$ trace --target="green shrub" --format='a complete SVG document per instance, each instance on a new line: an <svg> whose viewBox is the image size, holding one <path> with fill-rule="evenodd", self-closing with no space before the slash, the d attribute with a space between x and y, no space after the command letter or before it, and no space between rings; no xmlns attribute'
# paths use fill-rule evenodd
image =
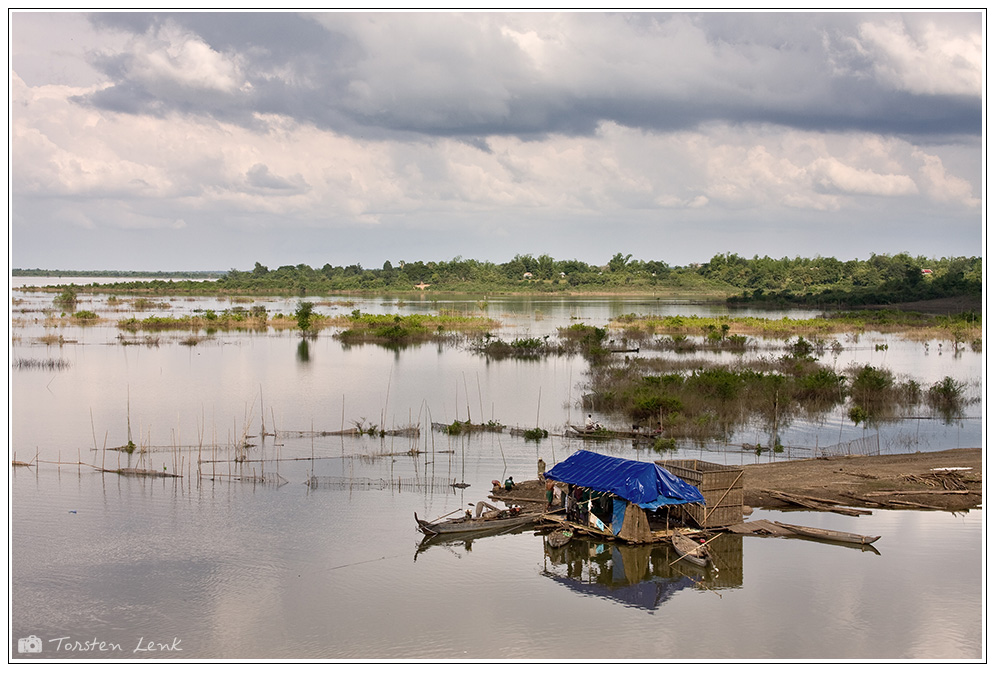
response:
<svg viewBox="0 0 997 674"><path fill-rule="evenodd" d="M537 427L538 428L531 429L524 431L524 435L525 439L530 440L538 441L544 438L548 437L548 432L544 429Z"/></svg>
<svg viewBox="0 0 997 674"><path fill-rule="evenodd" d="M655 441L652 447L653 450L658 452L673 451L677 449L677 443L674 437L664 438L659 436Z"/></svg>

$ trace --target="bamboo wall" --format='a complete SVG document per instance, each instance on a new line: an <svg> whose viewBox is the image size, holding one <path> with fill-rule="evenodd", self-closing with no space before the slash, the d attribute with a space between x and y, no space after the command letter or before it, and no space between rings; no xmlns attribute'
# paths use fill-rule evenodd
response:
<svg viewBox="0 0 997 674"><path fill-rule="evenodd" d="M702 528L720 527L743 522L743 470L739 467L716 464L696 459L681 460L677 459L659 462L665 469L700 490L705 500L705 504L687 504L682 507L696 523Z"/></svg>

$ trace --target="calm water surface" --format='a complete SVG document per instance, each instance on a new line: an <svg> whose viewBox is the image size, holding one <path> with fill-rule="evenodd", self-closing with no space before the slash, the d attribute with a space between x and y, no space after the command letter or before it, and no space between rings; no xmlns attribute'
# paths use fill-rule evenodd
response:
<svg viewBox="0 0 997 674"><path fill-rule="evenodd" d="M33 308L51 308L51 295L15 293L12 358L59 359L69 364L62 369L14 368L11 372L11 454L37 465L10 469L11 654L16 658L19 638L39 636L45 656L63 658L205 658L454 659L552 658L807 659L975 659L983 657L983 513L887 513L858 518L812 513L756 513L760 517L883 536L875 552L798 540L724 537L716 542L720 571L710 577L680 562L665 548L629 548L579 541L553 552L532 532L423 546L411 514L436 518L485 497L492 479L534 477L538 456L551 465L583 445L557 434L567 421L579 421L587 365L581 358L488 361L462 348L425 346L395 352L376 347L345 348L325 333L304 347L294 334L224 334L189 348L164 334L156 345L123 345L114 327L51 328ZM922 418L866 430L838 417L794 423L781 436L796 452L878 432L884 452L982 445L982 414L978 403L952 424ZM600 325L620 313L708 313L712 308L620 300L467 300L465 304L502 320L504 334L538 336L576 322ZM864 335L836 356L838 366L868 362L931 383L948 374L981 391L982 355L904 342L891 336ZM538 444L502 432L454 438L425 430L429 422L469 418L551 429L552 436ZM749 430L729 446L683 446L674 455L732 464L780 459L737 449L760 431ZM418 438L319 435L358 423L424 428ZM440 304L383 299L320 311L425 312L439 311ZM139 478L95 471L100 465L167 469L183 478ZM232 305L226 301L173 299L157 315ZM598 449L621 457L654 460L660 456L628 443L608 443ZM102 449L122 445L130 436L149 451L131 456ZM233 443L244 434L251 436L245 462L235 463ZM38 335L62 333L63 346L40 345ZM82 298L104 316L107 297ZM111 651L77 650L75 643L103 643ZM267 308L286 311L295 303L272 301ZM145 651L151 641L173 650Z"/></svg>

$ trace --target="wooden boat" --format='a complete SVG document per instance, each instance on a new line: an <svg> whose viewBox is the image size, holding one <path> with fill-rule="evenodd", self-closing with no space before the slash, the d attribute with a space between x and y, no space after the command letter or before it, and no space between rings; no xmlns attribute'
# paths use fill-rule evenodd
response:
<svg viewBox="0 0 997 674"><path fill-rule="evenodd" d="M880 536L866 536L854 533L829 530L812 527L775 522L775 524L793 533L800 535L823 540L861 545L870 545L880 539Z"/></svg>
<svg viewBox="0 0 997 674"><path fill-rule="evenodd" d="M432 430L451 434L455 434L477 432L504 432L506 425L494 422L482 424L473 424L469 422L456 421L450 424L435 422L430 423Z"/></svg>
<svg viewBox="0 0 997 674"><path fill-rule="evenodd" d="M546 541L549 546L553 548L559 548L565 545L573 539L573 531L569 529L559 529L546 535Z"/></svg>
<svg viewBox="0 0 997 674"><path fill-rule="evenodd" d="M706 545L698 542L680 533L676 532L672 536L671 542L674 548L682 560L701 566L706 567L712 565L712 558Z"/></svg>
<svg viewBox="0 0 997 674"><path fill-rule="evenodd" d="M432 535L497 531L508 529L525 529L535 524L541 517L541 513L531 514L522 514L517 507L504 510L498 511L494 517L486 517L472 518L468 515L458 518L451 518L436 522L429 522L421 519L414 513L419 530L428 535Z"/></svg>
<svg viewBox="0 0 997 674"><path fill-rule="evenodd" d="M584 426L568 425L569 432L584 437L596 439L631 439L635 438L654 439L660 436L661 431L647 430L615 430L602 427L590 428Z"/></svg>

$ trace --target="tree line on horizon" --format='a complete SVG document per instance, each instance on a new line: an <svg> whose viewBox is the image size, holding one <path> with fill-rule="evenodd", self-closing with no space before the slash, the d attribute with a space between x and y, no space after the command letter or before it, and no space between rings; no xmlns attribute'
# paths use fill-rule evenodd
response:
<svg viewBox="0 0 997 674"><path fill-rule="evenodd" d="M953 257L931 258L903 253L892 255L872 254L868 259L840 261L832 257L803 258L743 257L734 253L718 254L705 263L672 266L662 261L645 261L618 252L603 266L575 260L556 260L549 255L517 255L505 264L456 257L448 261L384 262L381 268L367 269L359 264L314 268L306 264L286 265L271 269L257 261L249 271L231 269L216 280L196 282L136 281L111 284L120 290L166 287L175 293L186 283L201 293L210 289L223 294L243 293L319 295L345 291L404 291L421 290L462 292L499 291L556 292L561 291L682 290L727 294L730 303L773 302L787 304L874 304L982 294L983 266L982 257Z"/></svg>

